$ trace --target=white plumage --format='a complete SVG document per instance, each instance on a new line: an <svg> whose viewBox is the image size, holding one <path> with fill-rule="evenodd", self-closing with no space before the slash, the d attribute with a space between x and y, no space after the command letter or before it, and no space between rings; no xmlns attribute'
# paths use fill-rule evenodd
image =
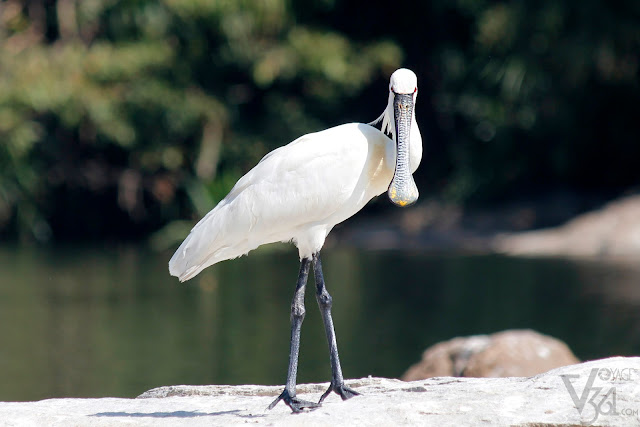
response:
<svg viewBox="0 0 640 427"><path fill-rule="evenodd" d="M190 279L207 267L221 261L241 256L263 244L292 241L299 249L300 258L309 258L321 249L328 234L334 226L355 214L370 200L388 189L396 168L396 141L393 98L395 93L412 94L414 104L417 93L416 75L409 70L401 69L392 74L388 106L375 123L382 120L382 129L392 135L393 140L371 125L359 123L346 124L303 136L292 142L269 153L251 170L239 180L227 196L194 227L169 262L170 273L183 281ZM411 118L409 156L410 174L417 170L422 154L422 139L413 114Z"/></svg>

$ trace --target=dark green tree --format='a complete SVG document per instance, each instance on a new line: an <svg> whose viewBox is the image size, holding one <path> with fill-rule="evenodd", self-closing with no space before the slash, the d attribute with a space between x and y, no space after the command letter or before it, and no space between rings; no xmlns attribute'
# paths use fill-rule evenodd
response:
<svg viewBox="0 0 640 427"><path fill-rule="evenodd" d="M396 45L384 40L356 43L339 33L297 24L287 1L102 0L90 1L63 0L22 2L13 0L0 4L2 28L0 35L0 152L0 228L40 239L114 235L119 238L140 236L190 212L202 214L229 189L242 172L272 148L321 125L333 107L362 90L375 76L387 74L400 64L403 55Z"/></svg>

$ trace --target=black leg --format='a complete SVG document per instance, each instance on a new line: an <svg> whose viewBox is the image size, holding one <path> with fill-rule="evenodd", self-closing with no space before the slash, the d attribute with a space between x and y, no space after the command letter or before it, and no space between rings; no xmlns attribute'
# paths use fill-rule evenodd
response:
<svg viewBox="0 0 640 427"><path fill-rule="evenodd" d="M289 365L287 379L284 391L269 405L268 409L272 409L281 399L295 412L299 412L305 408L316 408L320 405L312 402L301 400L296 397L296 379L297 373L301 326L305 316L304 296L311 260L307 258L302 258L301 265L295 291L291 306L291 331L290 350Z"/></svg>
<svg viewBox="0 0 640 427"><path fill-rule="evenodd" d="M319 252L313 255L314 274L316 283L316 297L322 316L329 346L332 375L331 383L327 391L321 397L318 403L322 403L325 398L333 391L337 393L344 401L354 396L360 394L345 385L339 359L336 337L331 314L332 303L332 299L325 286Z"/></svg>

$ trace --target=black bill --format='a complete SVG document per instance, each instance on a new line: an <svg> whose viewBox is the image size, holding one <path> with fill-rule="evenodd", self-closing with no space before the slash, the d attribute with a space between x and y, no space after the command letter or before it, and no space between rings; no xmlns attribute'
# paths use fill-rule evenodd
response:
<svg viewBox="0 0 640 427"><path fill-rule="evenodd" d="M395 204L402 207L410 205L417 201L419 193L416 185L411 174L410 165L410 133L413 110L413 94L394 94L394 112L396 136L396 162L394 175L392 180L388 189L388 195L391 201Z"/></svg>

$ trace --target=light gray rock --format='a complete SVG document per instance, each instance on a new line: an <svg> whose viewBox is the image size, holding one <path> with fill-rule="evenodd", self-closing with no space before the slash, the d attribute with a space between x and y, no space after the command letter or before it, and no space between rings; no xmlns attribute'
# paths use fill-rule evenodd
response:
<svg viewBox="0 0 640 427"><path fill-rule="evenodd" d="M630 257L636 261L640 251L640 194L619 199L609 203L601 208L578 216L561 226L548 229L517 233L504 234L495 238L493 245L494 249L507 254L532 256L547 255L566 255L580 257L621 258Z"/></svg>
<svg viewBox="0 0 640 427"><path fill-rule="evenodd" d="M409 382L380 378L369 378L347 382L363 394L345 402L332 394L318 410L295 415L282 403L270 411L264 410L282 389L275 386L171 386L151 390L136 399L109 398L95 399L53 399L34 402L0 402L0 426L226 426L230 425L327 426L354 426L423 425L453 426L468 425L515 425L519 426L556 425L601 425L634 426L640 424L640 358L617 357L563 367L529 378L457 378L445 377ZM326 383L300 386L298 393L302 398L314 400L326 389Z"/></svg>

